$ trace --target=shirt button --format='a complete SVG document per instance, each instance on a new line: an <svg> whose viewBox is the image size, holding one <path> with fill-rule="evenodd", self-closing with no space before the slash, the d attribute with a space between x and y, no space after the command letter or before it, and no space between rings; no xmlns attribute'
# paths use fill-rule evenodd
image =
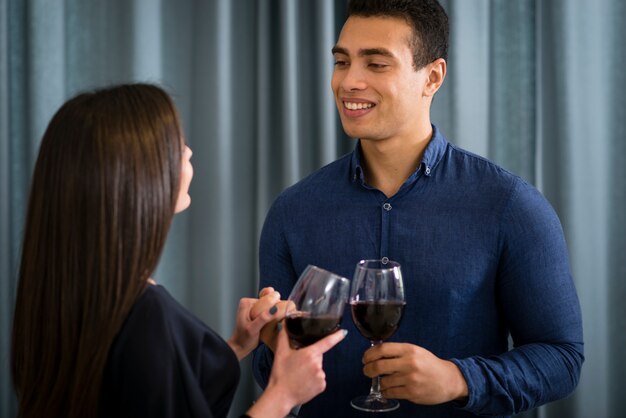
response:
<svg viewBox="0 0 626 418"><path fill-rule="evenodd" d="M381 260L382 264L387 264L389 262L389 258L385 256L384 258L383 256Z"/></svg>
<svg viewBox="0 0 626 418"><path fill-rule="evenodd" d="M386 211L390 211L392 209L392 205L389 203L385 203L383 206L383 207Z"/></svg>
<svg viewBox="0 0 626 418"><path fill-rule="evenodd" d="M431 170L429 166L427 166L425 170L425 174L428 175L430 174Z"/></svg>

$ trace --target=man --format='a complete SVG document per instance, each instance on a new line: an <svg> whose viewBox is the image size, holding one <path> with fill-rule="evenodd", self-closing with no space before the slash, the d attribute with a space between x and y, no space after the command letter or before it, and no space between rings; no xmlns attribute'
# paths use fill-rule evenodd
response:
<svg viewBox="0 0 626 418"><path fill-rule="evenodd" d="M333 51L335 62L332 85L343 128L349 136L359 139L354 152L324 167L280 194L267 215L260 242L261 287L271 286L286 296L304 268L310 263L349 277L360 259L390 259L401 263L404 279L406 307L399 329L389 341L368 350L369 342L357 332L347 314L341 326L349 330L347 342L330 351L325 359L327 391L301 408L301 417L361 417L365 414L350 407L351 398L368 393L370 378L381 374L381 389L385 397L406 400L386 417L468 417L478 415L507 416L569 395L577 385L583 360L583 345L580 307L570 273L567 251L559 219L543 196L523 180L484 159L452 146L430 121L431 100L445 79L448 30L447 16L436 0L356 0L349 2L348 17ZM255 375L261 386L266 383L272 359L272 337L255 352ZM515 347L508 348L509 334Z"/></svg>

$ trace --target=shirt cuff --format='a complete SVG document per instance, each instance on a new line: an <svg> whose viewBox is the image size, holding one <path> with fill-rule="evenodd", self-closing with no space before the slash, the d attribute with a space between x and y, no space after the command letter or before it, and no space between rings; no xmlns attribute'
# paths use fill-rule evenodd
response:
<svg viewBox="0 0 626 418"><path fill-rule="evenodd" d="M472 361L468 359L461 360L453 358L449 360L454 363L460 370L466 382L468 389L468 399L465 401L453 401L452 404L456 408L472 412L476 410L479 404L479 388L485 388L486 382L480 371L477 373L472 373L471 366Z"/></svg>

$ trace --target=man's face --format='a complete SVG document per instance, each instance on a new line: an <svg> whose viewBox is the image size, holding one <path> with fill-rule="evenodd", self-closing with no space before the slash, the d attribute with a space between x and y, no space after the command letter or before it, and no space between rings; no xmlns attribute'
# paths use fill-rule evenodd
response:
<svg viewBox="0 0 626 418"><path fill-rule="evenodd" d="M429 98L422 95L427 78L426 67L416 71L413 66L413 55L409 45L413 30L403 19L387 17L352 17L346 21L333 52L336 62L331 83L344 130L351 137L369 140L381 140L401 136L415 135L424 112L428 112Z"/></svg>

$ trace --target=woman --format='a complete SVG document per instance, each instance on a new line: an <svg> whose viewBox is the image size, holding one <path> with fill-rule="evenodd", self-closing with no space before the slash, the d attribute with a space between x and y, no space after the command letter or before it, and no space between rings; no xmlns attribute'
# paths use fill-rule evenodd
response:
<svg viewBox="0 0 626 418"><path fill-rule="evenodd" d="M257 347L260 329L271 321L280 295L266 288L261 299L241 299L234 333L227 343L174 300L165 289L150 279L161 254L173 215L190 206L188 190L192 177L191 150L185 146L177 112L169 96L157 86L134 83L82 94L66 102L54 116L43 137L33 177L22 252L12 340L12 371L22 417L157 416L226 417L239 377L239 361ZM310 347L296 351L290 349L282 330L271 380L265 392L247 413L251 417L284 417L293 406L308 401L325 388L321 355L344 337L338 332Z"/></svg>

